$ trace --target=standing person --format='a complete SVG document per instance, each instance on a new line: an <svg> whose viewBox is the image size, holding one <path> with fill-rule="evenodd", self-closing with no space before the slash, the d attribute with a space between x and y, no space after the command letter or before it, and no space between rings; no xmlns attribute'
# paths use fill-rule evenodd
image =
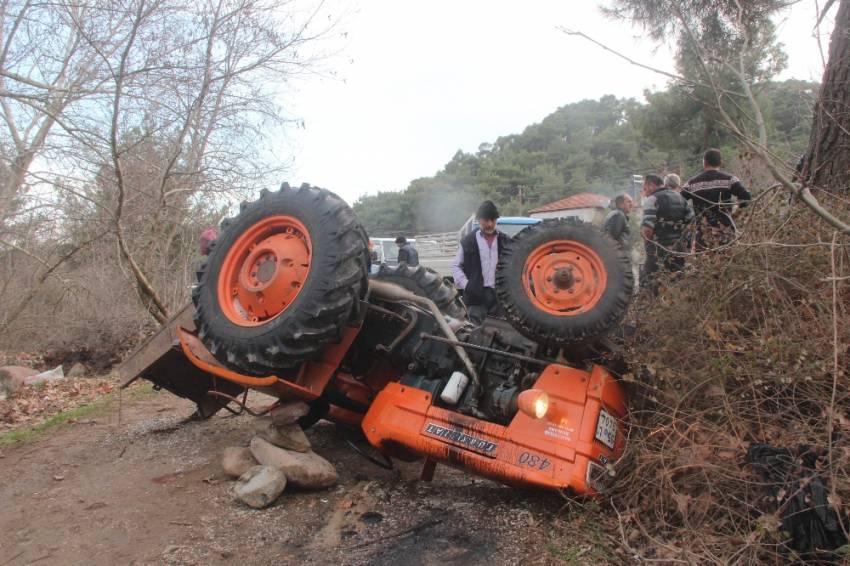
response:
<svg viewBox="0 0 850 566"><path fill-rule="evenodd" d="M710 149L705 152L703 160L703 171L686 182L682 190L682 196L691 201L698 220L696 230L696 244L699 249L707 249L712 244L722 244L729 240L734 233L734 223L730 214L734 205L733 196L737 199L737 203L740 208L746 207L752 196L735 176L720 170L722 163L722 155L718 149Z"/></svg>
<svg viewBox="0 0 850 566"><path fill-rule="evenodd" d="M681 192L682 188L681 178L676 173L670 173L664 177L664 187L679 193Z"/></svg>
<svg viewBox="0 0 850 566"><path fill-rule="evenodd" d="M395 241L395 242L399 249L397 259L397 264L405 263L411 267L415 267L419 265L419 260L418 251L408 242L404 236L398 236Z"/></svg>
<svg viewBox="0 0 850 566"><path fill-rule="evenodd" d="M664 188L669 189L680 195L682 191L682 184L681 177L674 173L669 173L664 178ZM692 250L693 234L693 225L691 224L686 227L683 243L685 250Z"/></svg>
<svg viewBox="0 0 850 566"><path fill-rule="evenodd" d="M630 245L630 229L628 216L632 209L634 204L632 198L628 195L624 193L616 196L614 200L615 207L605 218L603 226L605 232L609 234L614 240L618 242L623 249L629 249Z"/></svg>
<svg viewBox="0 0 850 566"><path fill-rule="evenodd" d="M487 315L497 315L500 311L495 291L495 277L499 254L509 242L508 236L496 230L496 221L499 216L498 210L492 201L484 201L477 210L476 217L480 228L467 235L462 239L452 267L452 272L456 286L462 291L464 303L467 307L470 320L476 324L481 324Z"/></svg>
<svg viewBox="0 0 850 566"><path fill-rule="evenodd" d="M213 241L215 241L218 236L218 231L214 228L206 228L201 234L199 238L199 251L201 255L206 256L210 255L211 249L211 245Z"/></svg>
<svg viewBox="0 0 850 566"><path fill-rule="evenodd" d="M646 261L640 278L641 282L653 286L653 292L658 292L653 282L656 274L662 269L673 272L681 272L684 267L684 257L682 253L686 251L685 229L694 216L683 195L663 186L664 180L657 175L651 174L644 177L644 193L646 197L641 225L641 233L645 241Z"/></svg>

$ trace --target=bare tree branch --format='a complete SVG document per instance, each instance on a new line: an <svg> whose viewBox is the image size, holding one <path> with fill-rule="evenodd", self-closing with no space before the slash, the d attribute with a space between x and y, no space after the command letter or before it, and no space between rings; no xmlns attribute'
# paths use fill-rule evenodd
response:
<svg viewBox="0 0 850 566"><path fill-rule="evenodd" d="M30 303L38 294L42 286L55 271L80 251L104 236L108 232L100 232L89 239L75 246L59 258L54 264L47 266L48 267L39 277L16 307L10 310L6 316L0 322L0 334L6 332L10 326L24 311Z"/></svg>
<svg viewBox="0 0 850 566"><path fill-rule="evenodd" d="M578 31L566 28L558 25L558 29L567 35L580 37L592 43L635 66L642 68L667 77L681 84L694 85L696 84L682 76L639 62L616 50L594 39L583 32Z"/></svg>

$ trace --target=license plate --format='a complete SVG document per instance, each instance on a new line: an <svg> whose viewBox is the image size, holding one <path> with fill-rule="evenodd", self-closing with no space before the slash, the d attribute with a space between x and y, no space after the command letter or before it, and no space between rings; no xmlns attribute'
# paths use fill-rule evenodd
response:
<svg viewBox="0 0 850 566"><path fill-rule="evenodd" d="M614 448L617 432L617 420L603 409L600 412L596 429L595 438L604 444L604 445L613 450Z"/></svg>

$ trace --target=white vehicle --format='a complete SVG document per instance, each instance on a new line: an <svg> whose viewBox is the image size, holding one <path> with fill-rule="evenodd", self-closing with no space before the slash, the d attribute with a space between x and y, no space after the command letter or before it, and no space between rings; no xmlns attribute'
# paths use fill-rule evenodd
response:
<svg viewBox="0 0 850 566"><path fill-rule="evenodd" d="M419 255L420 264L433 269L444 276L451 274L451 262L457 247L457 242L453 241L453 248L447 250L441 242L426 236L406 240L415 247ZM376 274L381 264L385 264L391 267L397 267L398 247L394 238L372 237L369 241L372 263L371 272ZM451 233L455 239L457 233Z"/></svg>
<svg viewBox="0 0 850 566"><path fill-rule="evenodd" d="M406 240L416 248L419 255L420 264L432 269L444 277L452 277L451 266L456 255L460 239L472 231L478 228L478 223L474 216L470 216L460 230L456 231L434 234L419 235L415 238ZM372 256L372 273L376 273L382 263L392 267L397 266L398 247L395 243L395 238L375 237L370 239L370 248ZM530 225L538 223L540 219L525 217L500 217L497 221L497 228L510 237L514 236L520 231Z"/></svg>
<svg viewBox="0 0 850 566"><path fill-rule="evenodd" d="M381 264L386 264L393 267L397 266L398 248L394 238L372 237L369 240L369 247L371 255L372 265L371 269L372 273L376 273ZM408 242L416 247L416 239L407 239Z"/></svg>

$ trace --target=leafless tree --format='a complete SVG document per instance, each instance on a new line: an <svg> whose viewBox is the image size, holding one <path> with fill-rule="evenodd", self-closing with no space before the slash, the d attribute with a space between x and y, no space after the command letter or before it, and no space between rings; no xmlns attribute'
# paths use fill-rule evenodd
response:
<svg viewBox="0 0 850 566"><path fill-rule="evenodd" d="M0 0L0 11L4 25L0 29L0 108L2 112L2 166L6 173L0 180L0 234L14 215L32 182L29 176L34 160L47 149L48 141L55 127L63 125L63 116L68 107L98 89L101 67L98 54L85 43L82 30L75 23L93 18L94 10L81 4L59 2L46 4L25 0ZM103 34L109 34L111 29L103 29Z"/></svg>
<svg viewBox="0 0 850 566"><path fill-rule="evenodd" d="M110 183L115 192L113 224L121 255L133 274L140 294L156 320L165 320L169 310L148 273L150 261L136 256L140 254L149 259L158 242L171 242L174 229L188 210L187 204L197 193L248 190L262 175L247 166L259 158L251 146L263 138L263 123L280 117L265 85L285 80L305 63L297 58L298 49L317 37L307 32L312 19L294 28L280 25L280 4L245 0L214 0L193 11L144 0L138 0L127 26L123 52L108 63L114 82L108 140ZM123 230L125 208L133 190L141 190L158 201L140 247L135 249ZM157 139L164 149L149 165L149 179L142 185L129 186L123 163L147 139ZM143 37L159 37L159 66L153 67ZM135 143L127 144L133 131L141 134ZM137 116L145 116L145 123L133 122ZM179 38L177 44L169 45L171 37Z"/></svg>
<svg viewBox="0 0 850 566"><path fill-rule="evenodd" d="M182 276L197 259L193 252L199 224L223 214L226 202L278 181L282 165L271 150L271 138L289 121L278 97L293 78L312 71L321 55L315 46L336 28L336 20L321 13L322 4L307 9L289 0L210 0L188 3L171 0L128 0L106 3L64 3L35 4L28 0L0 0L3 26L0 37L0 91L5 128L0 135L0 168L12 172L0 186L0 244L8 253L25 254L39 273L32 285L7 311L15 315L31 301L38 285L55 272L70 251L104 238L115 245L114 260L134 287L146 311L158 322L164 321L173 307L186 300L189 282ZM36 240L10 228L28 225L43 208L51 209L49 239ZM66 253L55 253L62 236ZM15 316L7 316L0 324L8 326Z"/></svg>

